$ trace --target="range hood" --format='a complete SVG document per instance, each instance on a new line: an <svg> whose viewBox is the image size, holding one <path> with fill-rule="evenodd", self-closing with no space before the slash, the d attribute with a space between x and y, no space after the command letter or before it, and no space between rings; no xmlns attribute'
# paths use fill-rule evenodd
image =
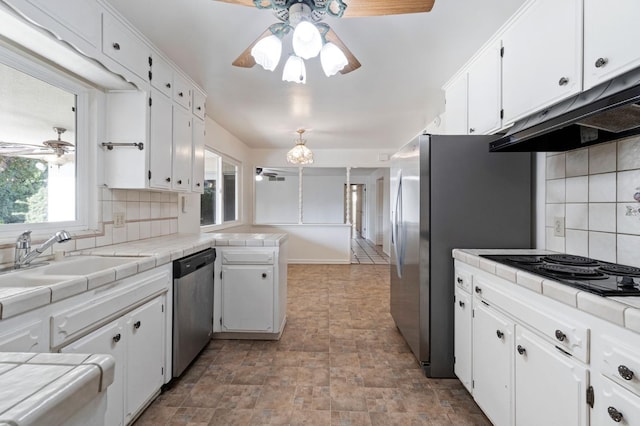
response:
<svg viewBox="0 0 640 426"><path fill-rule="evenodd" d="M549 152L566 151L600 143L607 142L640 134L640 69L636 69L582 93L515 123L504 136L490 143L490 151Z"/></svg>

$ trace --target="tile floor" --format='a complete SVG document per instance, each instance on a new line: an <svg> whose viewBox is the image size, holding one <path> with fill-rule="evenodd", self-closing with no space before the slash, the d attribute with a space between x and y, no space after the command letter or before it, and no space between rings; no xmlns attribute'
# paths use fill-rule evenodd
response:
<svg viewBox="0 0 640 426"><path fill-rule="evenodd" d="M363 238L353 238L351 241L351 264L364 264L389 265L389 258L382 250L382 245L375 245L368 240Z"/></svg>
<svg viewBox="0 0 640 426"><path fill-rule="evenodd" d="M459 381L454 379L429 379L425 377L389 315L389 267L374 265L291 265L289 269L288 321L281 341L214 340L187 371L147 409L135 425L254 425L265 424L314 425L491 425Z"/></svg>

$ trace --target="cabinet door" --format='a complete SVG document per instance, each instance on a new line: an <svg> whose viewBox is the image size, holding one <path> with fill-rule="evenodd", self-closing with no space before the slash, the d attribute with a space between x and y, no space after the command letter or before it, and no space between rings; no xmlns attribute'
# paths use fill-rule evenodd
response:
<svg viewBox="0 0 640 426"><path fill-rule="evenodd" d="M514 324L504 316L494 310L484 302L474 303L473 316L473 349L474 349L472 366L473 376L473 397L494 425L507 425L512 424L512 387Z"/></svg>
<svg viewBox="0 0 640 426"><path fill-rule="evenodd" d="M149 77L151 50L143 41L116 18L107 13L103 13L103 36L102 45L103 53L111 58L143 79L147 81Z"/></svg>
<svg viewBox="0 0 640 426"><path fill-rule="evenodd" d="M516 324L515 378L515 402L516 424L524 426L551 425L566 426L575 425L589 425L589 407L586 401L586 393L588 385L588 369L550 343L546 342L526 328ZM553 377L553 385L548 381Z"/></svg>
<svg viewBox="0 0 640 426"><path fill-rule="evenodd" d="M127 315L125 325L127 337L127 362L126 389L126 418L129 422L160 388L164 381L164 316L163 295L145 304Z"/></svg>
<svg viewBox="0 0 640 426"><path fill-rule="evenodd" d="M193 114L199 118L204 119L205 113L205 105L206 99L205 95L194 89L193 96Z"/></svg>
<svg viewBox="0 0 640 426"><path fill-rule="evenodd" d="M188 81L179 74L175 73L173 81L173 98L175 102L187 110L191 112L191 101L192 91L191 86Z"/></svg>
<svg viewBox="0 0 640 426"><path fill-rule="evenodd" d="M501 43L497 41L481 54L470 67L468 73L468 134L489 134L501 128L501 59L500 55Z"/></svg>
<svg viewBox="0 0 640 426"><path fill-rule="evenodd" d="M502 68L504 123L508 124L558 102L582 90L582 0L538 0L531 3L506 31L503 35L504 58Z"/></svg>
<svg viewBox="0 0 640 426"><path fill-rule="evenodd" d="M173 70L170 64L167 62L160 56L152 54L151 77L151 83L154 88L158 89L159 92L169 97L172 97Z"/></svg>
<svg viewBox="0 0 640 426"><path fill-rule="evenodd" d="M274 291L273 266L249 265L223 265L222 270L222 331L274 332Z"/></svg>
<svg viewBox="0 0 640 426"><path fill-rule="evenodd" d="M152 103L150 109L150 151L149 155L150 171L150 177L149 186L153 188L164 189L171 189L172 164L172 155L173 151L172 142L172 103L170 99L162 95L156 90L152 88Z"/></svg>
<svg viewBox="0 0 640 426"><path fill-rule="evenodd" d="M467 73L461 76L447 88L445 96L446 100L446 134L467 134L468 130L467 102L468 100L467 95L468 91L467 82Z"/></svg>
<svg viewBox="0 0 640 426"><path fill-rule="evenodd" d="M454 336L454 344L455 356L454 371L456 375L467 389L472 393L472 388L471 384L472 378L472 315L471 296L460 289L456 287L455 294L454 321L455 325Z"/></svg>
<svg viewBox="0 0 640 426"><path fill-rule="evenodd" d="M630 392L604 377L600 375L599 382L593 387L596 389L595 402L593 412L593 420L592 424L600 426L609 425L636 425L640 424L640 397Z"/></svg>
<svg viewBox="0 0 640 426"><path fill-rule="evenodd" d="M584 82L585 90L639 66L640 62L640 52L634 48L630 48L629 43L640 39L640 27L638 23L640 16L640 3L636 0L617 0L614 4L601 0L584 0Z"/></svg>
<svg viewBox="0 0 640 426"><path fill-rule="evenodd" d="M62 348L60 352L64 353L107 354L113 356L115 360L114 382L107 388L107 410L105 416L105 425L123 425L124 403L124 379L125 357L124 353L125 337L120 321L116 320L106 325L69 345Z"/></svg>
<svg viewBox="0 0 640 426"><path fill-rule="evenodd" d="M193 123L193 137L192 172L191 191L198 193L203 193L204 187L204 160L205 138L205 122L194 118Z"/></svg>
<svg viewBox="0 0 640 426"><path fill-rule="evenodd" d="M191 167L192 137L191 116L190 112L181 109L174 106L173 111L173 154L172 179L172 187L174 190L187 191L190 189L190 181L192 173Z"/></svg>

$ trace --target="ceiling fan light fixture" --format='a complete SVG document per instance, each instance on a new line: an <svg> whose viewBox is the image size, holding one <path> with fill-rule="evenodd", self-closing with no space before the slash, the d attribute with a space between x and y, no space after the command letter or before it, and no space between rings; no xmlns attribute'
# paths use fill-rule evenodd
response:
<svg viewBox="0 0 640 426"><path fill-rule="evenodd" d="M290 55L284 67L282 78L283 81L287 81L297 83L306 84L306 70L305 65L303 59L295 55Z"/></svg>
<svg viewBox="0 0 640 426"><path fill-rule="evenodd" d="M320 54L321 65L326 76L329 77L334 75L341 70L348 64L348 60L340 48L332 42L328 42L323 47Z"/></svg>
<svg viewBox="0 0 640 426"><path fill-rule="evenodd" d="M292 164L301 165L312 164L314 161L313 154L311 150L305 146L306 140L302 138L302 134L306 131L303 129L297 130L299 137L296 141L296 145L287 153L287 161Z"/></svg>
<svg viewBox="0 0 640 426"><path fill-rule="evenodd" d="M292 43L295 54L304 59L309 59L315 57L320 53L323 44L320 32L314 24L303 19L295 28Z"/></svg>
<svg viewBox="0 0 640 426"><path fill-rule="evenodd" d="M273 34L260 40L251 50L251 54L257 63L262 66L265 70L272 71L276 68L280 60L282 49L282 40L277 36Z"/></svg>

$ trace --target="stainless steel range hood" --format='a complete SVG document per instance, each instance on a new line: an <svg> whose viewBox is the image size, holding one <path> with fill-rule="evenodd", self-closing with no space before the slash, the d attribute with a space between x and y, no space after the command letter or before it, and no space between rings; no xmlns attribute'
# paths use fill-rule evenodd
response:
<svg viewBox="0 0 640 426"><path fill-rule="evenodd" d="M490 143L490 151L549 152L570 150L640 134L640 69L636 69L564 101L545 110L517 122L508 131L505 135Z"/></svg>

